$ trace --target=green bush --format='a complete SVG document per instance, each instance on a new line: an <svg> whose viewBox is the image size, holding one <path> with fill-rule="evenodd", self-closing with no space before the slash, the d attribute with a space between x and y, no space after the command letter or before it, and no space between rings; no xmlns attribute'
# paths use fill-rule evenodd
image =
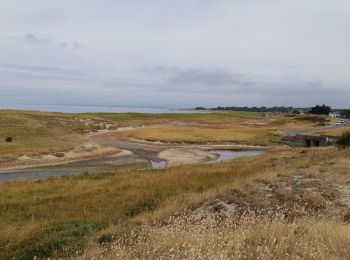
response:
<svg viewBox="0 0 350 260"><path fill-rule="evenodd" d="M345 131L347 132L343 132L343 133L337 142L338 147L345 149L345 148L350 147L350 131Z"/></svg>
<svg viewBox="0 0 350 260"><path fill-rule="evenodd" d="M66 257L73 256L77 252L81 252L84 248L85 244L87 240L87 236L96 231L106 228L106 225L100 222L95 222L91 223L74 220L55 222L44 229L34 233L28 238L11 247L7 252L12 252L5 258L16 259L34 259L34 257L41 259L47 258L51 256L60 257Z"/></svg>

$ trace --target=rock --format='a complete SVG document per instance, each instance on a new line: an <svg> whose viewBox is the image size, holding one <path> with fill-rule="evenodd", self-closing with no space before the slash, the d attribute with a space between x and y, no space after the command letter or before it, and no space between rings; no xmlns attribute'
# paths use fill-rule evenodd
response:
<svg viewBox="0 0 350 260"><path fill-rule="evenodd" d="M65 156L66 155L62 152L58 152L53 155L60 158Z"/></svg>

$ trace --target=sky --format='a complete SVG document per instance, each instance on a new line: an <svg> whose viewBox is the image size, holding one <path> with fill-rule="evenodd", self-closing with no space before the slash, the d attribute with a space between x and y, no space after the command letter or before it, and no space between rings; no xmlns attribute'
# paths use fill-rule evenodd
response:
<svg viewBox="0 0 350 260"><path fill-rule="evenodd" d="M0 104L48 104L81 105L148 106L183 107L204 106L270 106L279 105L303 107L324 103L339 108L350 108L350 1L346 0L166 0L24 0L0 0Z"/></svg>

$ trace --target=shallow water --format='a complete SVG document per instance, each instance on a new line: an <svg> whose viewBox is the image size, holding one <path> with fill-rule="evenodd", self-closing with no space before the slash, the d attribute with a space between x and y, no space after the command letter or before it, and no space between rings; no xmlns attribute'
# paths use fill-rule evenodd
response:
<svg viewBox="0 0 350 260"><path fill-rule="evenodd" d="M44 168L30 169L21 170L14 172L4 173L0 173L0 183L9 181L14 180L29 180L44 179L52 177L58 177L66 175L73 175L87 173L94 173L105 172L109 171L108 166L118 165L119 161L113 157L107 157L103 158L92 159L82 162L69 163L52 168L48 167ZM218 158L207 163L218 163L240 157L247 156L257 156L265 151L259 150L242 151L220 150L214 150L215 153L219 154ZM167 167L166 161L162 160L158 162L152 160L150 161L152 169L163 169Z"/></svg>
<svg viewBox="0 0 350 260"><path fill-rule="evenodd" d="M85 168L84 170L78 169L27 169L25 170L7 173L0 173L0 183L3 182L11 181L16 180L29 180L46 179L52 177L58 177L66 175L81 174L87 171L86 170ZM92 173L92 171L89 172Z"/></svg>
<svg viewBox="0 0 350 260"><path fill-rule="evenodd" d="M256 156L261 154L265 152L261 150L254 150L242 151L224 150L216 150L215 153L219 154L219 157L215 160L210 161L209 163L217 163L231 160L235 158L249 156Z"/></svg>
<svg viewBox="0 0 350 260"><path fill-rule="evenodd" d="M166 165L166 161L163 160L159 162L154 162L156 161L151 160L151 165L153 169L162 169L166 168L167 164Z"/></svg>

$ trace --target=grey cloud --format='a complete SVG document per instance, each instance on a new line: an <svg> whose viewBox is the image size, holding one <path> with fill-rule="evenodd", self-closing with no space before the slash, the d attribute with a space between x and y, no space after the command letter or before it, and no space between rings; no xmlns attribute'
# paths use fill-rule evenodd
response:
<svg viewBox="0 0 350 260"><path fill-rule="evenodd" d="M61 49L65 49L69 47L68 43L64 42L59 42L58 44Z"/></svg>
<svg viewBox="0 0 350 260"><path fill-rule="evenodd" d="M160 103L183 104L190 106L203 104L208 106L237 104L242 105L307 105L311 102L349 105L350 79L348 69L350 61L349 45L350 1L342 0L282 0L222 0L132 1L62 0L1 0L0 5L0 62L7 64L25 64L34 66L0 66L0 88L22 86L32 89L41 88L36 93L44 96L44 89L63 89L63 93L84 92L100 98L102 104L106 97L134 105L136 99L144 105L156 105ZM55 95L52 91L43 98L60 102L63 96ZM7 96L2 92L2 99L16 103L16 95ZM142 73L134 69L147 66ZM119 95L120 90L125 92L123 96ZM19 88L18 95L22 93Z"/></svg>
<svg viewBox="0 0 350 260"><path fill-rule="evenodd" d="M27 34L19 36L12 36L11 38L27 44L40 45L47 45L52 42L52 39L47 35L42 35L30 33Z"/></svg>
<svg viewBox="0 0 350 260"><path fill-rule="evenodd" d="M140 81L124 78L111 77L79 71L65 69L54 67L33 66L13 64L0 64L0 79L2 80L0 83L0 87L9 86L18 87L22 88L22 86L31 88L50 89L63 89L73 91L80 89L80 90L99 89L102 91L124 89L137 89L141 91L146 87L149 88L157 86L157 83L151 82Z"/></svg>
<svg viewBox="0 0 350 260"><path fill-rule="evenodd" d="M210 95L214 96L218 95L232 97L234 101L236 97L242 97L245 105L249 104L254 101L253 97L258 97L260 104L266 105L271 104L271 100L275 100L273 104L300 104L298 105L317 103L321 100L327 101L327 97L334 104L336 104L335 100L341 100L346 96L350 96L350 89L347 88L347 83L335 82L320 80L302 80L295 78L284 78L270 77L254 74L250 74L234 73L229 70L221 69L208 70L200 69L182 69L174 67L158 67L141 69L146 73L159 76L162 80L162 84L157 86L157 90L174 93L181 93L185 92L194 95ZM244 100L251 100L250 103Z"/></svg>
<svg viewBox="0 0 350 260"><path fill-rule="evenodd" d="M74 41L72 42L59 42L58 45L61 49L70 49L68 48L75 50L79 50L83 48L84 46L85 45L79 42Z"/></svg>
<svg viewBox="0 0 350 260"><path fill-rule="evenodd" d="M66 49L79 50L83 48L84 44L80 42L76 41L57 41L49 35L45 34L28 33L24 35L19 35L11 36L10 38L19 42L31 45L35 45L49 47L47 46L57 47L61 49Z"/></svg>
<svg viewBox="0 0 350 260"><path fill-rule="evenodd" d="M16 72L37 73L52 74L59 75L78 76L82 75L82 73L78 71L71 70L54 67L34 66L23 65L17 64L8 64L0 63L0 71L9 71Z"/></svg>
<svg viewBox="0 0 350 260"><path fill-rule="evenodd" d="M145 68L141 69L141 71L152 74L155 74L160 76L165 84L176 85L188 86L189 85L193 86L197 85L201 86L217 88L218 87L235 85L246 86L253 85L255 81L253 81L256 76L252 74L247 74L233 73L227 69L216 69L212 70L194 69L181 69L173 67L156 67L154 68Z"/></svg>
<svg viewBox="0 0 350 260"><path fill-rule="evenodd" d="M82 43L76 42L72 42L71 45L75 50L79 50L79 49L83 48L84 45Z"/></svg>

